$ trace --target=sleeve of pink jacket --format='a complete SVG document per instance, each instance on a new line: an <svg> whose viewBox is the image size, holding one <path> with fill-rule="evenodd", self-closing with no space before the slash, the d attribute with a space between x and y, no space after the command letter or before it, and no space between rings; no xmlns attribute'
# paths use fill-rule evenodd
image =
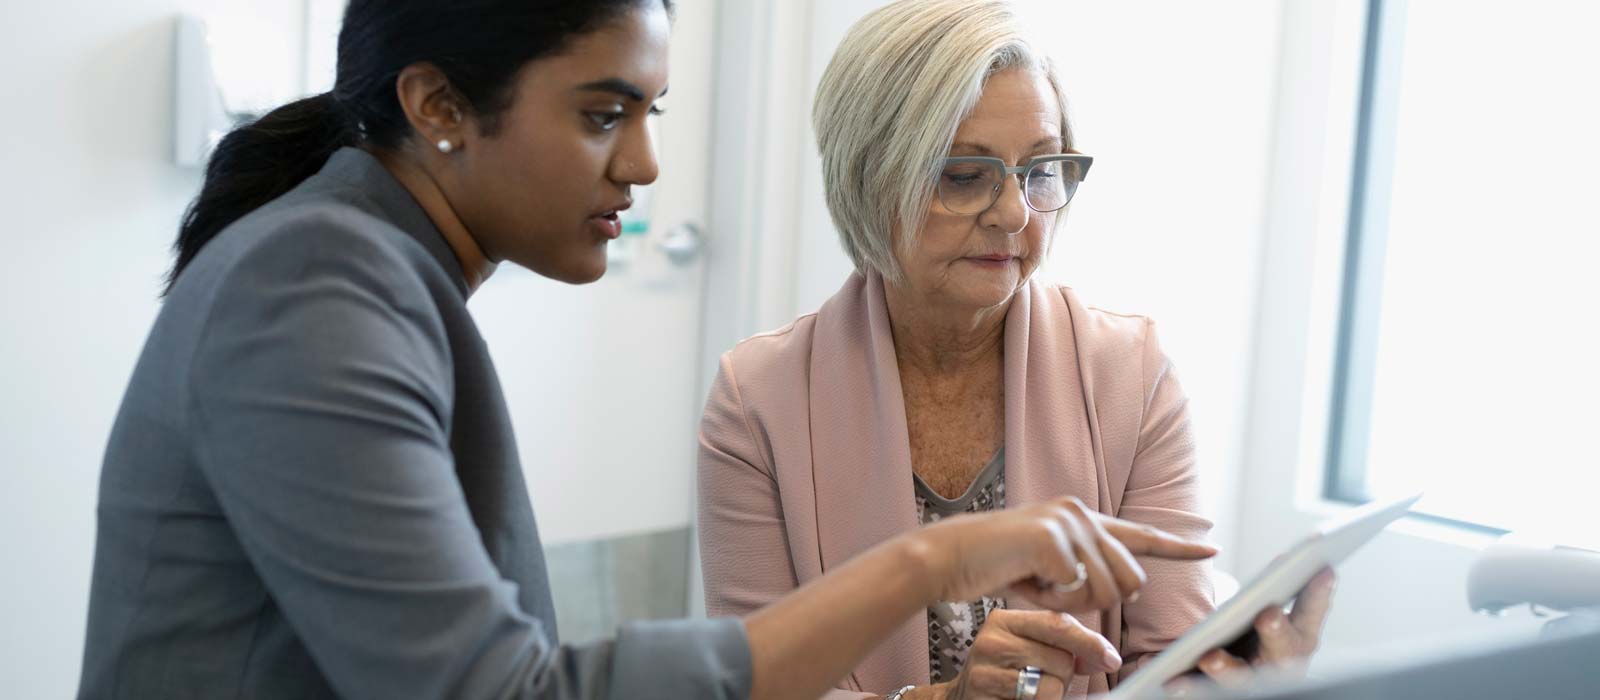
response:
<svg viewBox="0 0 1600 700"><path fill-rule="evenodd" d="M1186 397L1169 360L1158 344L1153 324L1145 322L1142 359L1144 404L1133 461L1117 517L1147 524L1186 538L1205 539L1213 523L1200 515L1195 446ZM1171 561L1140 557L1148 578L1137 602L1123 605L1123 638L1119 644L1125 663L1118 677L1127 677L1147 658L1152 657L1213 611L1214 605L1209 563Z"/></svg>
<svg viewBox="0 0 1600 700"><path fill-rule="evenodd" d="M699 536L707 610L709 616L745 616L777 600L799 587L786 537L783 514L775 474L755 439L755 434L745 412L730 359L724 356L702 417L698 466ZM874 695L839 688L826 695L825 700L856 700Z"/></svg>

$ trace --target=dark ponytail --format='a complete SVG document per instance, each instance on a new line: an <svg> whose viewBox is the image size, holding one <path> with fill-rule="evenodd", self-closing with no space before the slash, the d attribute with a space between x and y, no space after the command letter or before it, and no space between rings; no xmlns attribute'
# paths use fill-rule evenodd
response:
<svg viewBox="0 0 1600 700"><path fill-rule="evenodd" d="M322 168L335 150L354 145L376 149L395 149L411 135L411 128L397 98L395 82L405 66L427 61L441 70L490 136L498 126L496 118L512 103L511 84L525 63L560 51L569 40L595 30L633 6L659 2L671 12L671 0L349 0L339 35L335 90L287 104L229 133L215 148L208 163L201 191L185 213L175 245L176 262L167 279L167 292L208 241L249 212L285 194Z"/></svg>
<svg viewBox="0 0 1600 700"><path fill-rule="evenodd" d="M176 261L167 281L169 292L179 273L191 262L201 247L234 221L287 192L319 170L336 150L357 140L330 92L289 103L227 134L215 148L209 160L202 190L184 215L175 245Z"/></svg>

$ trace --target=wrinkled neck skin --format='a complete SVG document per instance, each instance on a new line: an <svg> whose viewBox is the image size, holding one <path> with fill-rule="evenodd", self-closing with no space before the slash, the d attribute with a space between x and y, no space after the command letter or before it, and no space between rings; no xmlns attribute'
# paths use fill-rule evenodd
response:
<svg viewBox="0 0 1600 700"><path fill-rule="evenodd" d="M908 368L928 376L944 376L978 372L1002 360L1005 319L1015 294L996 306L983 308L959 307L941 303L903 285L895 285L885 281L884 289L897 358L903 370Z"/></svg>

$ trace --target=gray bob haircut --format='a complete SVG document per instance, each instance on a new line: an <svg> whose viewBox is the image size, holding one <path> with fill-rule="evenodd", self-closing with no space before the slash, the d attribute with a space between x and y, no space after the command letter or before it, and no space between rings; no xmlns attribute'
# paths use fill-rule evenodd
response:
<svg viewBox="0 0 1600 700"><path fill-rule="evenodd" d="M867 15L850 28L822 76L813 108L813 126L820 151L828 209L843 245L858 271L876 270L893 284L904 280L893 249L896 230L903 250L912 248L934 195L938 175L959 125L976 106L988 77L1007 69L1022 68L1043 75L1053 89L1062 114L1061 132L1064 148L1073 148L1064 96L1051 62L1030 39L1013 7L1003 0L898 0Z"/></svg>

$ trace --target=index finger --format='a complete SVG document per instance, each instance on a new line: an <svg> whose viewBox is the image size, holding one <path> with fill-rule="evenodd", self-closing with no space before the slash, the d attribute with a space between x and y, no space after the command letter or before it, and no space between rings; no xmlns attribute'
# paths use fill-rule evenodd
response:
<svg viewBox="0 0 1600 700"><path fill-rule="evenodd" d="M1170 559L1193 560L1205 559L1216 555L1219 551L1215 546L1201 542L1185 539L1151 526L1105 516L1100 522L1107 532L1117 539L1134 555L1146 555Z"/></svg>

